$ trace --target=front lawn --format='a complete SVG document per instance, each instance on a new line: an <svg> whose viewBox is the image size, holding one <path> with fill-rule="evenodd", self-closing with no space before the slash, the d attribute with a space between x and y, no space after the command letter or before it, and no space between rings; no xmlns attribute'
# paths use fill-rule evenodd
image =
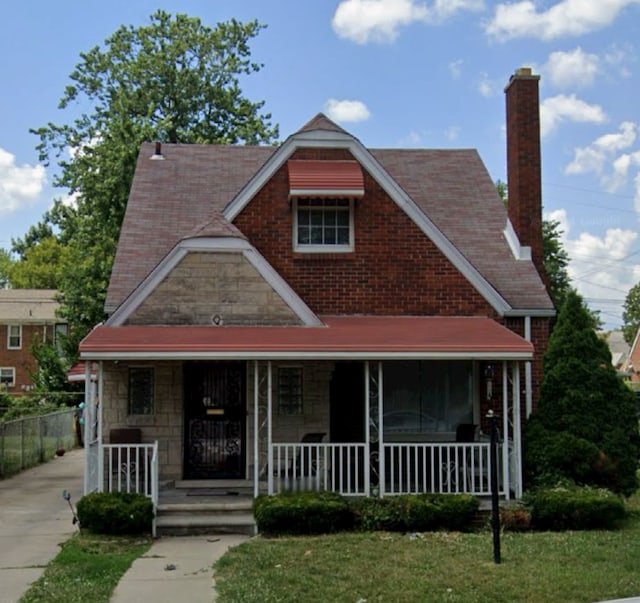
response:
<svg viewBox="0 0 640 603"><path fill-rule="evenodd" d="M440 532L409 535L386 533L352 533L317 537L257 538L229 551L216 565L216 580L220 603L317 601L348 602L400 601L405 602L508 602L547 603L551 601L592 603L603 599L627 597L640 594L640 516L634 515L622 530L609 532L507 533L502 535L502 565L493 564L491 531L469 534Z"/></svg>

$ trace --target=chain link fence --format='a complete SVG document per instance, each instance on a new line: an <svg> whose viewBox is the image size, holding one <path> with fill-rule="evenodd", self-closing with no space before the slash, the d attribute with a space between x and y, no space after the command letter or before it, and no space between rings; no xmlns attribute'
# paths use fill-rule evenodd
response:
<svg viewBox="0 0 640 603"><path fill-rule="evenodd" d="M77 437L74 427L74 419L76 415L76 409L70 409L43 415L23 418L0 423L0 478L4 478L53 458L59 449L70 450L76 445Z"/></svg>

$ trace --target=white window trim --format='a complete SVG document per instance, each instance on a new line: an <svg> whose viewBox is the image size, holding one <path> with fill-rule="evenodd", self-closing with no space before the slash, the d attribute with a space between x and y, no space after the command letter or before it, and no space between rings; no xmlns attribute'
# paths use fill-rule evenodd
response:
<svg viewBox="0 0 640 603"><path fill-rule="evenodd" d="M9 324L7 327L7 350L18 350L22 349L22 325ZM16 346L11 344L12 333L11 332L16 326L18 329L19 344Z"/></svg>
<svg viewBox="0 0 640 603"><path fill-rule="evenodd" d="M350 253L354 251L354 208L355 206L353 198L339 197L341 199L345 199L349 201L348 209L343 210L349 212L349 239L350 243L348 245L334 244L324 244L320 245L302 244L298 244L298 198L292 198L293 224L293 251L299 253Z"/></svg>
<svg viewBox="0 0 640 603"><path fill-rule="evenodd" d="M0 382L0 387L6 387L11 388L15 387L15 381L16 377L15 372L15 368L13 367L0 367L0 376L6 371L10 371L11 373L11 383L7 384L3 383L5 382Z"/></svg>

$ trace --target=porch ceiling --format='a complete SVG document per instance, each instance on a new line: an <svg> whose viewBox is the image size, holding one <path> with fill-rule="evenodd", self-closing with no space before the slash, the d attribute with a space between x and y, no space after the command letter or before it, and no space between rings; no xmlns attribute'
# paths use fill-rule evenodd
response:
<svg viewBox="0 0 640 603"><path fill-rule="evenodd" d="M493 320L485 317L367 316L322 316L324 327L297 326L97 326L80 344L80 356L84 359L307 359L398 359L402 358L523 360L532 359L533 345Z"/></svg>

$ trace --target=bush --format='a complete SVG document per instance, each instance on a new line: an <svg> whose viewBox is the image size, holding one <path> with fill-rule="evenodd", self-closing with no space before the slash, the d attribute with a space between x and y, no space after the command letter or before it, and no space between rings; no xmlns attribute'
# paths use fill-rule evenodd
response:
<svg viewBox="0 0 640 603"><path fill-rule="evenodd" d="M500 508L500 523L503 530L514 532L520 532L529 530L531 526L531 516L529 511L526 506L520 503L513 503Z"/></svg>
<svg viewBox="0 0 640 603"><path fill-rule="evenodd" d="M424 494L420 495L411 495L393 496L382 498L371 498L351 499L350 505L354 514L356 527L368 531L378 530L416 532L442 529L449 530L465 530L470 528L479 507L479 500L472 495L460 494Z"/></svg>
<svg viewBox="0 0 640 603"><path fill-rule="evenodd" d="M286 492L276 495L269 496L265 495L255 498L253 507L254 515L259 531L267 535L284 534L316 534L336 532L351 529L353 525L353 516L345 499L340 494L325 492L302 492L298 493Z"/></svg>
<svg viewBox="0 0 640 603"><path fill-rule="evenodd" d="M607 490L587 487L581 488L577 487L571 488L560 487L552 489L540 489L527 494L525 500L530 510L532 528L540 530L575 530L598 529L615 529L625 517L626 513L624 503L621 497Z"/></svg>
<svg viewBox="0 0 640 603"><path fill-rule="evenodd" d="M151 532L154 514L152 500L141 494L112 492L110 493L92 493L84 496L77 502L77 513L81 528L97 534L124 535L131 535Z"/></svg>

